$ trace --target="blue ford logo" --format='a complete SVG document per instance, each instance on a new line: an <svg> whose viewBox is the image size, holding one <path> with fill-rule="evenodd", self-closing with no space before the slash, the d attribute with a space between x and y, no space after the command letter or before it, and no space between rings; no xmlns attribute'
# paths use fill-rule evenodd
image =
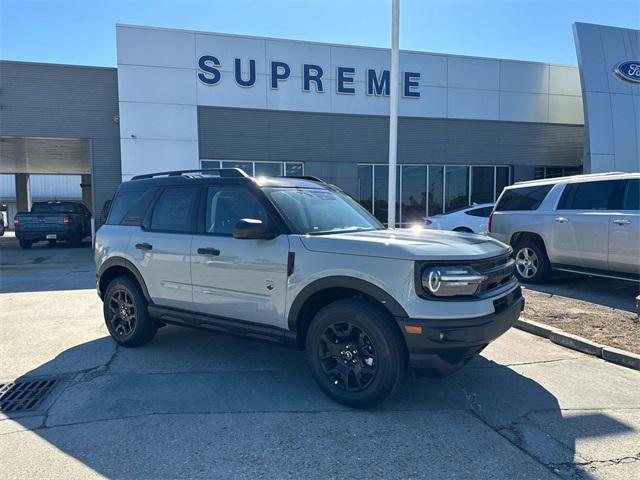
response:
<svg viewBox="0 0 640 480"><path fill-rule="evenodd" d="M625 61L627 62L622 62L616 65L614 71L619 77L627 81L633 82L640 83L640 61Z"/></svg>

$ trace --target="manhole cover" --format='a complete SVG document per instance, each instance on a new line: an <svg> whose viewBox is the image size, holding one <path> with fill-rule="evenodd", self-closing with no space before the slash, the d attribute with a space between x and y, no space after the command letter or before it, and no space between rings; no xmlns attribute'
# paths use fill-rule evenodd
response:
<svg viewBox="0 0 640 480"><path fill-rule="evenodd" d="M33 410L40 404L59 382L59 379L43 379L45 380L19 381L8 383L0 383L0 411L5 412L21 412Z"/></svg>

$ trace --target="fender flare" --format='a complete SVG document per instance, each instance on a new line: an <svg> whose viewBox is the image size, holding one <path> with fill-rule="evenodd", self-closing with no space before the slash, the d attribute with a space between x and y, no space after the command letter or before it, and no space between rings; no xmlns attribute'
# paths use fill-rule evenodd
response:
<svg viewBox="0 0 640 480"><path fill-rule="evenodd" d="M102 275L112 267L119 267L129 271L134 277L140 286L145 297L145 298L149 304L153 304L146 285L142 275L132 262L122 257L110 257L101 265L97 273L98 281L98 288L99 286Z"/></svg>
<svg viewBox="0 0 640 480"><path fill-rule="evenodd" d="M408 317L407 313L397 300L381 288L365 280L347 276L331 276L316 280L311 283L302 289L293 302L288 315L288 324L289 330L295 332L297 328L297 323L299 315L303 307L307 300L320 291L335 288L346 288L363 293L377 300L385 306L394 317Z"/></svg>

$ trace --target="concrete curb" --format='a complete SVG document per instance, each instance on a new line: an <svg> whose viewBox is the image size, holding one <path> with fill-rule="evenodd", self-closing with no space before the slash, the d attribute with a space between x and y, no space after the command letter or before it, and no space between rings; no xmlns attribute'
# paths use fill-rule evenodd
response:
<svg viewBox="0 0 640 480"><path fill-rule="evenodd" d="M606 361L618 364L636 370L640 370L640 355L619 349L602 345L582 337L565 332L560 329L542 324L537 322L524 319L518 319L514 325L516 328L541 337L549 339L553 343L601 358Z"/></svg>

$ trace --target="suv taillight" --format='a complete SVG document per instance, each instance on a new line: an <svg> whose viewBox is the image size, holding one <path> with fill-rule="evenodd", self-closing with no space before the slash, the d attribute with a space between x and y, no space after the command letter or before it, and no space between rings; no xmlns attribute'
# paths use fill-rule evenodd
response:
<svg viewBox="0 0 640 480"><path fill-rule="evenodd" d="M488 221L488 232L491 232L492 230L492 222L494 213L493 210L490 214Z"/></svg>
<svg viewBox="0 0 640 480"><path fill-rule="evenodd" d="M64 215L63 220L63 224L66 226L70 225L70 217L68 215Z"/></svg>
<svg viewBox="0 0 640 480"><path fill-rule="evenodd" d="M20 221L17 215L15 215L14 218L14 227L19 227L20 225Z"/></svg>

